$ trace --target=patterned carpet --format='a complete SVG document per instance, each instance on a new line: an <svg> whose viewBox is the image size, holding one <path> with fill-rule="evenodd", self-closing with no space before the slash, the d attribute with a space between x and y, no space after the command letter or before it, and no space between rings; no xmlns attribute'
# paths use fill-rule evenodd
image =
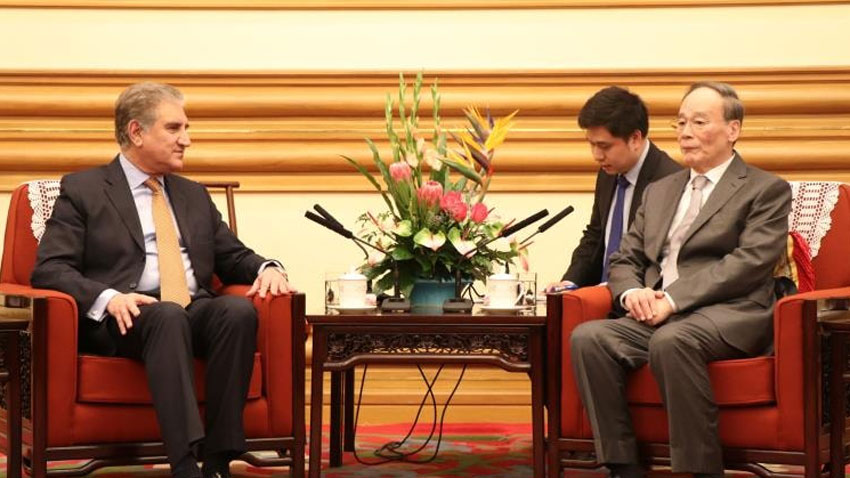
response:
<svg viewBox="0 0 850 478"><path fill-rule="evenodd" d="M446 478L524 478L532 476L531 459L531 425L474 423L476 424L447 424L444 428L444 435L436 458L427 463L391 462L373 466L358 463L352 452L343 454L343 467L328 468L328 443L323 444L322 477L327 478L412 478L423 477ZM402 439L408 431L409 424L359 426L357 434L357 454L361 460L371 463L381 460L373 453L385 444ZM166 478L170 476L167 465L144 465L101 469L88 476L94 478ZM257 468L242 462L234 462L231 467L233 476L243 478L276 477L289 478L288 468ZM419 448L431 427L421 426L399 451L408 451ZM568 474L568 478L604 478L606 474L595 470L575 470ZM432 457L436 444L436 436L428 446L412 459L419 461ZM727 471L726 478L748 478L754 476L748 473ZM773 471L800 473L800 467L771 467ZM650 478L682 478L686 476L663 473L651 473ZM76 467L80 462L51 463L51 468ZM5 457L0 454L0 477L5 478ZM327 441L328 434L326 429L323 435Z"/></svg>
<svg viewBox="0 0 850 478"><path fill-rule="evenodd" d="M344 453L342 467L329 469L327 461L327 442L323 448L323 478L413 478L422 476L448 478L468 477L511 478L532 477L530 425L496 424L447 424L437 457L429 463L418 464L393 462L375 466L369 466L357 463L352 453ZM402 439L407 432L409 425L359 426L357 436L357 454L363 461L372 462L380 460L372 453L386 443ZM169 475L167 465L147 465L102 469L90 475L94 478L167 478ZM231 468L234 477L254 478L259 477L289 477L288 468L255 468L243 462L234 462ZM429 431L427 427L419 427L402 451L418 448ZM414 459L428 458L433 454L436 438ZM56 467L76 466L77 462L50 464ZM2 458L2 470L0 476L5 476L5 458Z"/></svg>

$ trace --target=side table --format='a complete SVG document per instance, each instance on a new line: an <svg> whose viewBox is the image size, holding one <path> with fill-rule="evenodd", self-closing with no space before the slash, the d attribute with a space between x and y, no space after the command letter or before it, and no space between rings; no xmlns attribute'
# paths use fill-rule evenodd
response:
<svg viewBox="0 0 850 478"><path fill-rule="evenodd" d="M848 372L847 343L850 338L850 310L829 310L820 313L818 319L821 329L828 337L830 348L829 390L830 414L830 451L829 455L830 471L830 478L844 478L845 470L845 455L844 440L846 409L846 385L850 384L850 373Z"/></svg>
<svg viewBox="0 0 850 478"><path fill-rule="evenodd" d="M0 294L0 337L5 345L2 366L0 370L0 382L8 386L4 395L6 410L7 465L6 476L10 478L20 478L22 463L22 414L21 391L20 343L21 333L30 326L31 319L30 299L20 296Z"/></svg>
<svg viewBox="0 0 850 478"><path fill-rule="evenodd" d="M343 446L341 430L345 430L345 447L353 447L351 408L353 392L353 366L370 363L393 364L488 364L508 371L528 374L531 381L533 477L543 478L545 469L543 398L545 315L499 315L461 314L451 315L401 314L345 315L327 314L306 317L313 328L309 478L320 478L321 472L323 372L331 372L331 421L330 466L340 466Z"/></svg>

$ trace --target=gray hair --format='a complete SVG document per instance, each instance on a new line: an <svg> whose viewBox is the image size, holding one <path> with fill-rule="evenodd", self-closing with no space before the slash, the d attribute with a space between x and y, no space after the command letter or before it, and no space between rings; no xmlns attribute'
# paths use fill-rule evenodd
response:
<svg viewBox="0 0 850 478"><path fill-rule="evenodd" d="M150 82L141 82L129 86L120 94L115 103L115 138L122 148L130 144L130 138L127 131L127 127L132 120L137 120L145 130L154 124L156 118L156 110L161 102L168 101L183 102L184 96L176 87L166 84Z"/></svg>
<svg viewBox="0 0 850 478"><path fill-rule="evenodd" d="M724 120L727 122L737 120L743 124L744 112L744 107L733 87L727 83L714 81L702 81L691 84L683 98L687 96L694 91L700 88L708 88L718 93L723 98L724 104Z"/></svg>

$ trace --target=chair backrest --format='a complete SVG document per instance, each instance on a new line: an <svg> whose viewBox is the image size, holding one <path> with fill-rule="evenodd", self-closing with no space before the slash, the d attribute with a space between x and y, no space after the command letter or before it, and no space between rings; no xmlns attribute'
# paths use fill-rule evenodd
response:
<svg viewBox="0 0 850 478"><path fill-rule="evenodd" d="M35 264L38 243L32 229L33 210L29 197L29 183L24 183L16 188L12 194L7 219L2 260L0 267L0 282L30 286L30 276ZM239 182L211 182L203 184L208 188L223 188L225 192L228 211L227 220L231 230L236 233L236 220L234 202L234 189L239 187Z"/></svg>
<svg viewBox="0 0 850 478"><path fill-rule="evenodd" d="M8 212L5 235L2 263L0 267L0 282L24 285L30 286L30 275L35 264L38 243L31 228L33 212L28 196L28 184L22 184L13 191Z"/></svg>
<svg viewBox="0 0 850 478"><path fill-rule="evenodd" d="M812 264L815 271L815 290L850 286L850 268L847 263L850 252L850 184L839 184L837 188L837 200L830 214L831 221L828 232L820 242L817 254L812 260ZM795 202L799 199L795 197Z"/></svg>

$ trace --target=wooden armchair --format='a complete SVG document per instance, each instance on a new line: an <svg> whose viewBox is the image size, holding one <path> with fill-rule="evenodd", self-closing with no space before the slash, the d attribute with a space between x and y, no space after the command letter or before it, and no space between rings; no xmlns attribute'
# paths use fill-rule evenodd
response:
<svg viewBox="0 0 850 478"><path fill-rule="evenodd" d="M769 470L764 464L798 465L806 478L818 477L829 465L827 420L822 365L822 343L817 318L819 299L850 297L850 268L847 263L850 250L850 185L838 185L838 200L831 214L831 228L820 243L819 254L813 259L815 291L788 296L779 301L774 312L774 355L746 359L717 361L709 365L713 390L720 409L720 434L726 468L745 470L764 477L789 475ZM586 287L564 296L549 296L547 329L548 365L548 422L547 465L549 478L559 477L562 469L596 467L591 428L575 384L569 349L571 331L581 322L605 318L611 308L612 299L607 287ZM669 464L668 426L657 385L650 369L646 366L632 373L628 380L627 393L632 418L643 456L655 464Z"/></svg>
<svg viewBox="0 0 850 478"><path fill-rule="evenodd" d="M28 195L31 183L18 187L12 195L7 221L0 279L0 293L46 298L46 308L34 317L31 329L31 382L24 398L24 465L35 478L54 475L81 476L103 466L166 462L165 456L141 361L78 354L77 337L78 314L76 302L69 296L56 291L32 289L29 279L35 260L37 244L31 227L33 212ZM256 466L290 466L292 477L304 477L305 423L304 419L305 303L302 293L253 300L259 316L258 344L244 417L249 452L240 458ZM217 184L227 194L230 226L235 231L235 210L233 206L233 189L238 183ZM76 469L51 470L46 465L52 460L90 460ZM196 361L196 390L203 411L203 361ZM220 293L244 295L248 286L226 286ZM277 454L260 456L253 451L273 451ZM5 411L0 411L0 418L5 419Z"/></svg>

